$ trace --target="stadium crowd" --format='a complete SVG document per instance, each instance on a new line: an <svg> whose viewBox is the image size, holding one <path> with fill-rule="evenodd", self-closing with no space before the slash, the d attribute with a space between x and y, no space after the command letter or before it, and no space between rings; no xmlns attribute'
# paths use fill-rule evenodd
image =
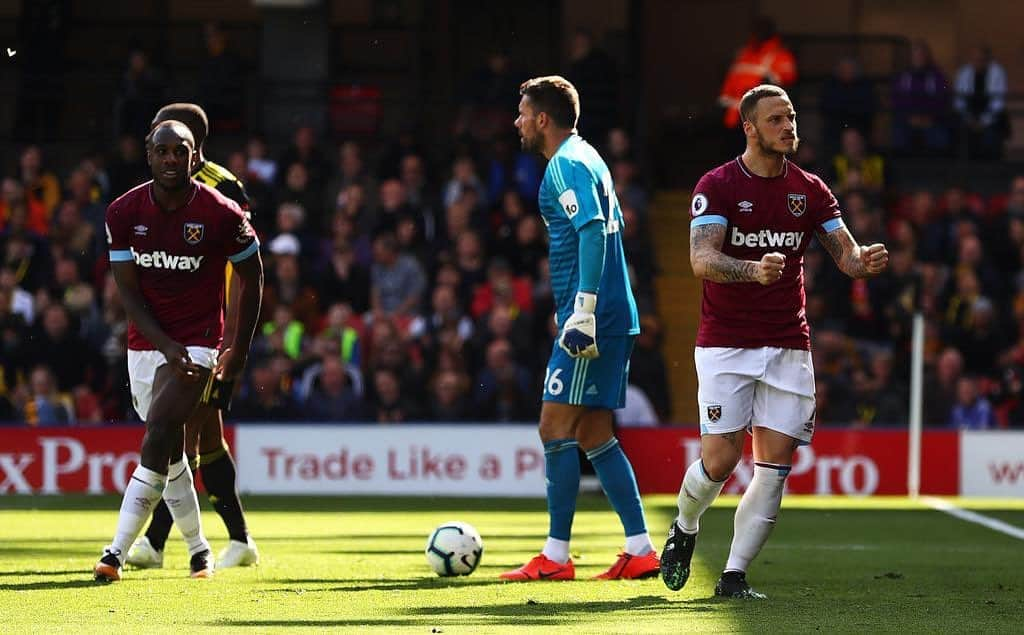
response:
<svg viewBox="0 0 1024 635"><path fill-rule="evenodd" d="M289 145L277 154L259 134L216 159L241 178L247 189L267 269L263 311L251 358L229 418L235 420L375 421L515 421L536 419L553 323L544 228L534 206L543 164L520 150L511 128L516 79L506 56L497 52L470 82L454 132L463 140L450 160L434 163L410 133L372 147L354 141L326 142L309 126L297 127ZM972 157L997 158L1007 135L1005 73L980 46L950 84L921 42L914 44L910 68L894 77L889 100L893 125L889 155L871 149L880 101L851 58L842 60L819 96L823 135L802 129L805 141L796 162L821 174L839 197L845 220L860 243L886 242L892 255L890 270L873 280L851 280L840 274L816 242L804 262L817 379L819 424L898 425L906 421L911 315L919 307L926 317L925 424L974 428L1024 426L1024 176L1016 177L1004 192L985 197L964 184L906 191L890 181L891 157L956 149L963 138ZM141 86L128 86L118 110L123 128L111 157L89 153L58 177L37 144L5 154L0 211L0 420L32 425L89 424L133 419L124 360L126 322L106 260L104 215L107 202L149 177L138 127L158 102ZM656 315L653 284L657 266L649 237L648 190L628 132L599 119L600 127L583 133L598 141L611 168L627 226L623 235L643 328L631 361L631 423L669 422L671 407L659 330L672 317ZM579 85L600 84L609 63L579 32L573 55ZM152 77L133 56L126 79Z"/></svg>
<svg viewBox="0 0 1024 635"><path fill-rule="evenodd" d="M309 126L300 126L285 150L274 158L259 135L225 157L222 163L245 182L267 269L263 308L247 374L230 411L232 420L397 421L519 421L537 418L549 339L554 335L545 232L535 205L543 167L538 158L519 152L517 139L501 133L462 149L447 166L430 165L416 144L400 148L384 145L372 161L355 141L326 146ZM59 178L47 165L39 146L29 144L15 157L16 169L4 178L0 203L2 370L0 421L22 421L34 425L132 420L124 357L126 321L107 262L104 223L106 203L149 177L141 137L125 133L112 160L89 155ZM648 193L640 181L625 130L615 128L607 134L609 155L626 221L624 241L632 257L633 281L648 333L638 344L633 360L634 383L651 388L631 390L647 424L668 416L666 377L657 340L658 320L653 311L654 259L645 229Z"/></svg>

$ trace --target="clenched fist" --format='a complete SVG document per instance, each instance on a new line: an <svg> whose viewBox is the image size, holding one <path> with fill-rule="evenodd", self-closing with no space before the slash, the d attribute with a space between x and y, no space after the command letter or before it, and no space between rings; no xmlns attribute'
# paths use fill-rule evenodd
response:
<svg viewBox="0 0 1024 635"><path fill-rule="evenodd" d="M861 261L869 275L875 275L882 272L887 266L888 262L888 252L884 244L878 243L873 244L861 247L859 256Z"/></svg>
<svg viewBox="0 0 1024 635"><path fill-rule="evenodd" d="M769 285L778 281L782 276L782 272L785 266L785 256L777 252L770 252L765 254L757 264L756 275L756 281L765 286Z"/></svg>

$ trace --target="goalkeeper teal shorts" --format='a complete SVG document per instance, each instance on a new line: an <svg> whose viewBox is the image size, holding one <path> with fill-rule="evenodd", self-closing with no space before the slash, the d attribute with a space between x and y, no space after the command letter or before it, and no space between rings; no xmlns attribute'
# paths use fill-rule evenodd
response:
<svg viewBox="0 0 1024 635"><path fill-rule="evenodd" d="M636 335L602 337L599 333L597 340L599 357L595 359L572 358L554 341L544 380L543 400L595 408L616 409L624 407L626 388L628 381L629 363Z"/></svg>

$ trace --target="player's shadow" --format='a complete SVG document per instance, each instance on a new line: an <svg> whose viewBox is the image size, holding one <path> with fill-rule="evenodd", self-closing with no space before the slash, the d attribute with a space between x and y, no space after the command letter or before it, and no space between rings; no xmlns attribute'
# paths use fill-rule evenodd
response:
<svg viewBox="0 0 1024 635"><path fill-rule="evenodd" d="M333 591L347 591L351 592L368 591L400 591L433 590L450 588L473 587L504 584L502 580L483 578L458 578L425 577L414 579L338 579L320 578L288 579L274 580L275 583L296 585L301 584L331 584L338 585L328 588L318 588L304 589L308 592ZM267 592L294 592L296 589L272 589Z"/></svg>
<svg viewBox="0 0 1024 635"><path fill-rule="evenodd" d="M65 589L86 588L94 587L100 584L102 584L91 579L47 580L19 583L0 583L0 592L7 591L41 591Z"/></svg>
<svg viewBox="0 0 1024 635"><path fill-rule="evenodd" d="M619 601L613 600L579 601L523 602L511 604L454 606L446 605L420 607L407 610L406 614L426 616L449 615L460 615L496 619L515 618L531 624L538 624L537 619L546 619L554 613L564 622L565 618L575 614L583 615L621 611L650 611L663 612L667 610L676 610L682 613L700 613L713 611L714 607L703 598L687 602L668 602L664 596L639 596Z"/></svg>

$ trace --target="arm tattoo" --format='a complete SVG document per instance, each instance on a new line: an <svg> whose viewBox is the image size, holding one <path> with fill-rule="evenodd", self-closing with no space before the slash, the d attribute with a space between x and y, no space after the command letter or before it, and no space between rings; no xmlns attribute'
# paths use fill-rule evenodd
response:
<svg viewBox="0 0 1024 635"><path fill-rule="evenodd" d="M864 278L870 275L865 266L858 256L858 245L847 228L843 227L830 232L817 231L818 239L830 254L840 270L852 278Z"/></svg>
<svg viewBox="0 0 1024 635"><path fill-rule="evenodd" d="M717 224L707 224L692 227L690 233L690 252L691 264L697 277L718 283L751 282L757 280L757 262L742 260L725 255L721 250L725 237L725 226Z"/></svg>

